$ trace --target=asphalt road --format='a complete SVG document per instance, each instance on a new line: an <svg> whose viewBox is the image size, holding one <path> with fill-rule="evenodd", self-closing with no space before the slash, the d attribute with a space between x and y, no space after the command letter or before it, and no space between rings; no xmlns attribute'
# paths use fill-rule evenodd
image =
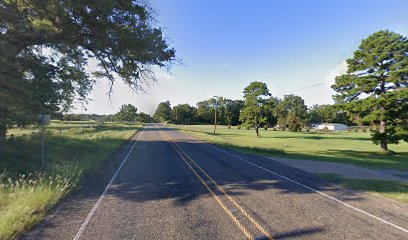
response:
<svg viewBox="0 0 408 240"><path fill-rule="evenodd" d="M159 124L149 124L139 131L129 143L121 148L101 170L88 178L80 189L56 207L42 223L21 237L21 239L268 239L408 239L408 205L374 196L370 194L352 191L326 183L313 175L261 156L243 154L231 150L221 149Z"/></svg>

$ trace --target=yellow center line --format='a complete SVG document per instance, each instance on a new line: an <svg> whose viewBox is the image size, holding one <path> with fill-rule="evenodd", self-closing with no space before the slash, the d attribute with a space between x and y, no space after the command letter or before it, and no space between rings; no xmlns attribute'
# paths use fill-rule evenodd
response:
<svg viewBox="0 0 408 240"><path fill-rule="evenodd" d="M172 140L166 133L162 132L167 139L172 143L173 143L175 147L179 149L206 177L227 197L241 212L249 221L269 239L273 239L273 238L270 233L265 230L260 224L253 219L251 215L246 212L227 192L216 183L199 165L184 151L175 143Z"/></svg>
<svg viewBox="0 0 408 240"><path fill-rule="evenodd" d="M172 147L179 155L182 159L187 165L190 169L201 182L210 193L217 202L229 216L249 240L254 240L253 236L249 233L249 232L243 225L233 214L224 204L221 200L216 194L208 185L204 180L194 169L188 162L184 157L180 151L173 145L175 145L167 135L165 134L160 130L160 134L169 142Z"/></svg>

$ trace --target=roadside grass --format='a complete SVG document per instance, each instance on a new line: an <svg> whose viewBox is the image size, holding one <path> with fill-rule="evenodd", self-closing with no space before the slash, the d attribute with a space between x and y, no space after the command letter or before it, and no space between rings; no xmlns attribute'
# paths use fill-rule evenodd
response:
<svg viewBox="0 0 408 240"><path fill-rule="evenodd" d="M34 126L24 129L12 129L11 132L18 133L30 131L30 134L7 138L4 148L4 153L0 159L0 216L0 239L14 239L22 232L42 220L48 210L77 186L84 175L95 169L132 136L141 125L140 124L110 123L100 125L90 122L71 123L67 122L53 122L47 127L46 156L46 163L44 167L41 163L40 154L40 133L31 133L36 130Z"/></svg>
<svg viewBox="0 0 408 240"><path fill-rule="evenodd" d="M397 200L403 202L408 203L408 183L406 183L395 181L383 180L361 179L353 179L343 178L336 174L318 174L319 177L331 182L335 183L348 188L365 191L385 197Z"/></svg>
<svg viewBox="0 0 408 240"><path fill-rule="evenodd" d="M302 160L303 159L344 163L374 169L390 169L408 171L408 144L404 142L397 145L390 145L389 148L396 153L383 153L378 145L374 145L371 141L369 132L331 132L327 133L297 132L277 131L260 129L260 133L261 137L257 138L254 130L238 129L235 126L229 129L225 126L217 126L217 130L214 135L212 125L171 125L174 127L188 134L217 145L234 148L241 151L262 154L272 156Z"/></svg>

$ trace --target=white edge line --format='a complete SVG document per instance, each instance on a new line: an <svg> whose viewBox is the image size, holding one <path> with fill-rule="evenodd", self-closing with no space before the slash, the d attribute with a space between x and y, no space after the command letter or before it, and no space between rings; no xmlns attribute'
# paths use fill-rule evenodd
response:
<svg viewBox="0 0 408 240"><path fill-rule="evenodd" d="M95 204L85 220L82 224L80 228L77 233L73 239L74 240L79 240L83 232L93 216L110 187L124 164L127 160L135 146L143 132L144 131L139 130L140 132L139 136L137 138L128 153L125 157L113 176L103 192Z"/></svg>
<svg viewBox="0 0 408 240"><path fill-rule="evenodd" d="M383 219L351 205L327 194L308 186L282 175L265 168L254 163L250 161L248 161L239 156L233 154L217 147L207 142L190 135L180 131L177 131L187 136L193 137L195 139L199 141L204 143L209 146L223 152L239 159L247 163L257 167L263 170L273 174L305 188L312 191L322 195L345 206L350 208L363 214L373 218L391 226L402 231L406 233L408 233L408 229L406 229L390 222Z"/></svg>

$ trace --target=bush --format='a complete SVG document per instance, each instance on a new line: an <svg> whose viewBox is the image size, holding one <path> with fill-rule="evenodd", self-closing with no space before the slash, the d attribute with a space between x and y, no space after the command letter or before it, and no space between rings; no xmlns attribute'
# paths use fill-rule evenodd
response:
<svg viewBox="0 0 408 240"><path fill-rule="evenodd" d="M246 130L250 130L251 126L248 125L244 128L246 128Z"/></svg>
<svg viewBox="0 0 408 240"><path fill-rule="evenodd" d="M324 127L322 130L323 132L328 133L329 131L328 127Z"/></svg>
<svg viewBox="0 0 408 240"><path fill-rule="evenodd" d="M358 130L360 129L356 128L355 127L354 132L358 132Z"/></svg>
<svg viewBox="0 0 408 240"><path fill-rule="evenodd" d="M237 128L239 130L243 127L240 125L238 125Z"/></svg>
<svg viewBox="0 0 408 240"><path fill-rule="evenodd" d="M268 126L266 125L265 124L263 128L266 130L268 129Z"/></svg>
<svg viewBox="0 0 408 240"><path fill-rule="evenodd" d="M229 123L227 126L228 129L231 129L231 125Z"/></svg>
<svg viewBox="0 0 408 240"><path fill-rule="evenodd" d="M365 127L363 127L362 130L362 132L367 132L367 128Z"/></svg>

